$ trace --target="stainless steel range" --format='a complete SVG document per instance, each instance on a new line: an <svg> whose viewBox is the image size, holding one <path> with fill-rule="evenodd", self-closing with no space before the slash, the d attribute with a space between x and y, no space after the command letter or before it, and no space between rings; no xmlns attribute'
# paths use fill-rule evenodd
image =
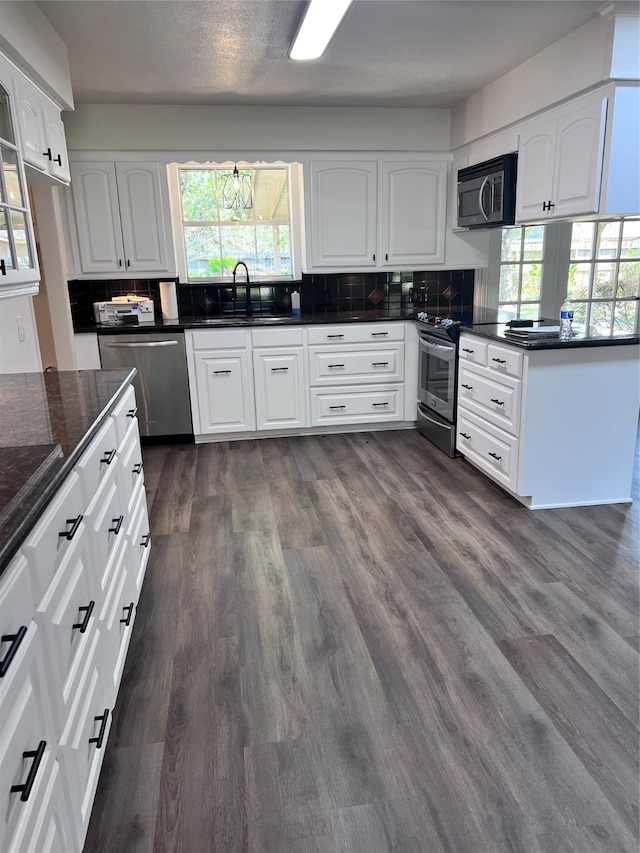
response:
<svg viewBox="0 0 640 853"><path fill-rule="evenodd" d="M452 457L455 456L455 425L457 370L457 351L459 332L459 323L449 320L442 321L438 318L429 318L426 314L417 317L419 338L419 375L417 427L422 434Z"/></svg>

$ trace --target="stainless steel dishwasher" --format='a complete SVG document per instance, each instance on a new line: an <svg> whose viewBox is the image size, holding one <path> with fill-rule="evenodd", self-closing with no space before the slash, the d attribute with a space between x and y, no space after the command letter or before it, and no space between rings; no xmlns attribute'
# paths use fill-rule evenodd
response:
<svg viewBox="0 0 640 853"><path fill-rule="evenodd" d="M141 436L160 436L193 434L184 332L180 331L173 333L135 333L97 334L102 368L136 368L137 372L133 382L136 392L140 432Z"/></svg>

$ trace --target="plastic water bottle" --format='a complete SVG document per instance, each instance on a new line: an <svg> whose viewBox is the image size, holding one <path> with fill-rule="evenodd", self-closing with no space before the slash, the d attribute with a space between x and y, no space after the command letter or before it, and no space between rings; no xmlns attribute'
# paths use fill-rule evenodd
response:
<svg viewBox="0 0 640 853"><path fill-rule="evenodd" d="M571 340L573 336L573 331L572 326L574 314L573 308L571 304L568 300L565 300L560 309L560 329L559 336L560 340Z"/></svg>

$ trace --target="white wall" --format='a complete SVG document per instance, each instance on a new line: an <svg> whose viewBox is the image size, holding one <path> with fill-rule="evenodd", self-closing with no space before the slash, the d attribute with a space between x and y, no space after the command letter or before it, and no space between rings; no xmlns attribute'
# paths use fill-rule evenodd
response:
<svg viewBox="0 0 640 853"><path fill-rule="evenodd" d="M451 147L456 148L533 114L610 78L614 23L613 18L596 17L520 65L454 108L451 123Z"/></svg>
<svg viewBox="0 0 640 853"><path fill-rule="evenodd" d="M223 106L82 104L71 114L63 116L69 150L156 150L262 152L366 150L411 151L449 151L450 111L445 109Z"/></svg>
<svg viewBox="0 0 640 853"><path fill-rule="evenodd" d="M0 374L28 372L37 372L42 369L32 299L31 295L0 299ZM23 331L23 336L19 331L19 323Z"/></svg>
<svg viewBox="0 0 640 853"><path fill-rule="evenodd" d="M8 56L36 82L63 108L72 109L74 104L70 78L67 48L47 19L34 2L23 0L23 2L0 2L0 49Z"/></svg>

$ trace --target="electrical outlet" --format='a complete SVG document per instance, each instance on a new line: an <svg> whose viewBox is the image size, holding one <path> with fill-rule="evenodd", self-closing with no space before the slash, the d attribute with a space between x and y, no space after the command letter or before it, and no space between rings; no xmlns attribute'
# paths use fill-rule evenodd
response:
<svg viewBox="0 0 640 853"><path fill-rule="evenodd" d="M25 331L23 319L21 315L16 315L16 321L18 333L18 338L19 342L25 342Z"/></svg>

